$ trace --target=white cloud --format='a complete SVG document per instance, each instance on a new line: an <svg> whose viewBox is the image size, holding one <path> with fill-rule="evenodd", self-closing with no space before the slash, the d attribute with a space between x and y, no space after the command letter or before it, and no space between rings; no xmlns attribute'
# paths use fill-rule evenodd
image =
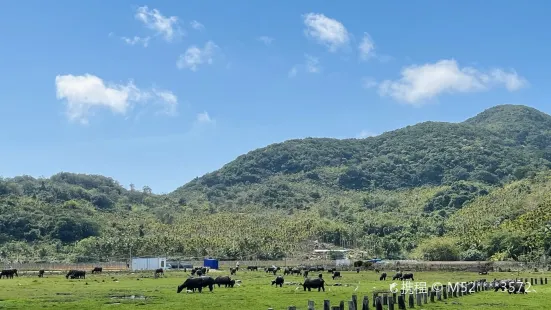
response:
<svg viewBox="0 0 551 310"><path fill-rule="evenodd" d="M376 134L370 131L366 130L362 130L356 137L360 139L366 138L369 137L376 136Z"/></svg>
<svg viewBox="0 0 551 310"><path fill-rule="evenodd" d="M135 45L137 44L145 46L143 47L148 47L149 43L150 37L144 37L134 36L133 38L123 37L120 38L126 43L130 45Z"/></svg>
<svg viewBox="0 0 551 310"><path fill-rule="evenodd" d="M214 55L216 51L219 47L212 41L208 41L202 49L194 45L188 48L185 53L180 55L176 65L180 69L189 69L193 71L197 71L197 66L204 64L212 64Z"/></svg>
<svg viewBox="0 0 551 310"><path fill-rule="evenodd" d="M171 41L177 35L182 34L181 30L178 25L178 18L175 16L171 16L169 17L162 15L158 9L149 9L148 6L143 6L138 8L136 13L135 18L142 22L150 29L156 32L157 35L162 35L166 41Z"/></svg>
<svg viewBox="0 0 551 310"><path fill-rule="evenodd" d="M367 77L362 80L362 84L364 88L368 89L376 87L378 84L376 80L374 78L370 77Z"/></svg>
<svg viewBox="0 0 551 310"><path fill-rule="evenodd" d="M331 52L335 52L339 48L347 45L350 39L349 34L347 30L342 23L334 19L327 17L323 14L311 13L303 15L304 23L306 27L304 31L307 36L313 38L319 43L327 46Z"/></svg>
<svg viewBox="0 0 551 310"><path fill-rule="evenodd" d="M288 73L288 77L295 77L298 73L299 69L304 71L308 73L320 73L322 68L321 67L319 63L319 58L312 56L308 54L304 54L305 59L305 63L303 64L293 66Z"/></svg>
<svg viewBox="0 0 551 310"><path fill-rule="evenodd" d="M364 33L364 36L358 47L360 55L361 60L366 60L375 55L375 47L374 43L372 39L368 33Z"/></svg>
<svg viewBox="0 0 551 310"><path fill-rule="evenodd" d="M205 28L204 25L199 22L195 20L194 20L190 22L190 25L193 29L198 30L203 30Z"/></svg>
<svg viewBox="0 0 551 310"><path fill-rule="evenodd" d="M93 113L92 108L106 108L115 113L125 115L134 103L143 103L152 102L165 105L171 113L175 111L177 104L177 98L171 91L154 89L150 91L145 91L137 88L131 80L126 84L106 84L101 78L88 74L79 76L69 75L58 75L55 80L56 86L56 95L57 99L66 101L66 111L68 118L72 121L77 121L84 124L88 123L88 117Z"/></svg>
<svg viewBox="0 0 551 310"><path fill-rule="evenodd" d="M262 42L267 46L272 44L271 43L274 41L274 38L267 36L261 36L257 39Z"/></svg>
<svg viewBox="0 0 551 310"><path fill-rule="evenodd" d="M398 80L385 80L379 84L379 94L382 96L389 96L399 101L418 106L424 104L428 100L445 93L465 93L481 91L486 91L495 86L503 85L510 91L514 91L528 85L527 80L518 75L514 70L507 72L502 69L493 69L488 72L484 72L472 67L466 67L460 68L455 60L441 60L435 63L430 63L422 65L414 65L404 68L401 73L402 77Z"/></svg>
<svg viewBox="0 0 551 310"><path fill-rule="evenodd" d="M306 62L305 67L306 65L306 71L310 73L319 73L321 69L320 65L319 64L319 58L314 57L307 54L305 54Z"/></svg>
<svg viewBox="0 0 551 310"><path fill-rule="evenodd" d="M205 110L205 112L197 114L196 119L196 123L201 124L211 124L217 122L213 119L211 119L211 118L207 112Z"/></svg>

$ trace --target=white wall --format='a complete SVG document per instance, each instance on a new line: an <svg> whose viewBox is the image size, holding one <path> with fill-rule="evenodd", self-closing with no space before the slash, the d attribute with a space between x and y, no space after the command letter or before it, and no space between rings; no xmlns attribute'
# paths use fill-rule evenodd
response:
<svg viewBox="0 0 551 310"><path fill-rule="evenodd" d="M161 268L166 269L166 258L133 258L132 260L132 264L131 266L133 271L146 270L155 270Z"/></svg>

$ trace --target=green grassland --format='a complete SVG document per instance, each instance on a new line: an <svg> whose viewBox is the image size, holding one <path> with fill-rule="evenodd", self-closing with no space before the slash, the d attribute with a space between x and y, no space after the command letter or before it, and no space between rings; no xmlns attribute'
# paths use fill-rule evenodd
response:
<svg viewBox="0 0 551 310"><path fill-rule="evenodd" d="M156 279L149 273L105 273L101 275L88 275L86 280L68 280L62 275L47 275L43 278L29 275L23 275L16 279L0 280L0 309L96 309L100 308L127 309L139 307L141 309L232 309L240 310L257 309L284 309L293 304L299 309L306 309L308 300L314 300L318 310L327 298L335 306L342 300L349 301L352 294L357 294L359 300L365 295L371 297L374 290L388 290L391 281L378 281L378 275L372 271L356 272L342 272L343 278L332 280L329 273L323 273L328 285L325 292L305 291L296 284L288 285L279 288L269 285L274 276L263 272L240 272L232 278L241 280L241 285L233 288L215 287L212 293L207 290L202 293L176 293L177 286L182 283L187 276L185 272L169 271L166 276ZM491 291L441 301L424 305L418 309L549 309L548 301L551 296L551 282L547 285L533 285L527 295L516 295ZM415 282L426 282L428 287L437 281L442 283L475 280L485 277L489 280L522 277L551 277L551 273L492 273L486 276L481 276L472 272L415 272ZM284 281L299 283L304 279L298 276L286 276ZM211 271L210 276L227 275L224 271ZM343 286L330 286L340 282ZM389 275L394 273L388 270Z"/></svg>

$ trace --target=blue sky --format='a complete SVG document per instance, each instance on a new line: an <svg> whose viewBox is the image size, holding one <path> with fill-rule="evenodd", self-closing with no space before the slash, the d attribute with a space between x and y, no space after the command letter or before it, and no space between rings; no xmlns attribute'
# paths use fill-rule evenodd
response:
<svg viewBox="0 0 551 310"><path fill-rule="evenodd" d="M551 114L549 79L551 47L550 1L511 2L495 1L279 1L93 1L18 1L3 1L0 17L1 40L0 77L0 135L4 145L0 157L3 165L2 175L8 177L19 175L48 176L61 171L101 174L113 177L124 185L150 186L156 192L169 192L193 178L217 169L242 154L259 147L293 138L316 137L352 138L380 133L427 120L461 121L491 106L508 103L529 105Z"/></svg>

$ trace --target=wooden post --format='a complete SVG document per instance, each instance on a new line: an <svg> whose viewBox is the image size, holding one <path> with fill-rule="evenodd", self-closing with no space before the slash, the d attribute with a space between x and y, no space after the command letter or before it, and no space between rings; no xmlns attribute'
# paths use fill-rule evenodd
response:
<svg viewBox="0 0 551 310"><path fill-rule="evenodd" d="M440 301L442 300L442 293L439 289L438 291L436 291L437 300Z"/></svg>
<svg viewBox="0 0 551 310"><path fill-rule="evenodd" d="M426 304L427 304L428 292L429 291L425 291L423 294L423 303Z"/></svg>
<svg viewBox="0 0 551 310"><path fill-rule="evenodd" d="M541 285L545 284L543 283L543 279L544 278L540 277L540 285Z"/></svg>
<svg viewBox="0 0 551 310"><path fill-rule="evenodd" d="M296 310L296 306L290 306L289 305L288 310Z"/></svg>
<svg viewBox="0 0 551 310"><path fill-rule="evenodd" d="M378 310L383 310L383 306L382 303L381 298L379 295L376 299L375 305L375 309Z"/></svg>
<svg viewBox="0 0 551 310"><path fill-rule="evenodd" d="M400 294L398 297L398 309L401 310L405 310L406 308L405 302L404 295Z"/></svg>
<svg viewBox="0 0 551 310"><path fill-rule="evenodd" d="M397 302L397 293L392 293L392 298L395 305Z"/></svg>
<svg viewBox="0 0 551 310"><path fill-rule="evenodd" d="M369 310L369 300L367 295L364 295L364 297L362 301L362 310Z"/></svg>
<svg viewBox="0 0 551 310"><path fill-rule="evenodd" d="M442 288L443 298L446 299L448 298L447 285L443 285Z"/></svg>
<svg viewBox="0 0 551 310"><path fill-rule="evenodd" d="M395 309L394 305L395 303L392 297L390 296L389 296L387 301L388 305L388 310L393 310Z"/></svg>
<svg viewBox="0 0 551 310"><path fill-rule="evenodd" d="M355 307L354 302L355 301L352 300L348 301L348 309L351 310L356 310Z"/></svg>
<svg viewBox="0 0 551 310"><path fill-rule="evenodd" d="M530 278L530 281L531 285L535 285L534 284L533 278Z"/></svg>
<svg viewBox="0 0 551 310"><path fill-rule="evenodd" d="M409 297L409 308L414 308L414 298L413 294L407 294L409 295L408 299Z"/></svg>
<svg viewBox="0 0 551 310"><path fill-rule="evenodd" d="M308 302L308 310L315 310L315 305L314 301L310 300Z"/></svg>
<svg viewBox="0 0 551 310"><path fill-rule="evenodd" d="M374 307L376 306L375 301L378 296L378 293L373 293L372 300L372 306Z"/></svg>
<svg viewBox="0 0 551 310"><path fill-rule="evenodd" d="M422 304L422 294L418 292L416 294L416 302L417 306L421 306Z"/></svg>
<svg viewBox="0 0 551 310"><path fill-rule="evenodd" d="M332 306L331 310L340 310L340 306Z"/></svg>
<svg viewBox="0 0 551 310"><path fill-rule="evenodd" d="M354 303L355 310L357 310L358 306L357 297L358 296L354 294L353 296L352 294L352 300Z"/></svg>
<svg viewBox="0 0 551 310"><path fill-rule="evenodd" d="M344 301L341 301L340 304L340 310L345 310L345 306Z"/></svg>
<svg viewBox="0 0 551 310"><path fill-rule="evenodd" d="M326 310L331 310L330 301L328 300L324 300L323 309Z"/></svg>
<svg viewBox="0 0 551 310"><path fill-rule="evenodd" d="M430 302L433 303L435 302L435 298L434 300L435 295L435 291L432 291L431 289L430 294Z"/></svg>
<svg viewBox="0 0 551 310"><path fill-rule="evenodd" d="M545 284L547 284L547 277L545 277L544 280Z"/></svg>

